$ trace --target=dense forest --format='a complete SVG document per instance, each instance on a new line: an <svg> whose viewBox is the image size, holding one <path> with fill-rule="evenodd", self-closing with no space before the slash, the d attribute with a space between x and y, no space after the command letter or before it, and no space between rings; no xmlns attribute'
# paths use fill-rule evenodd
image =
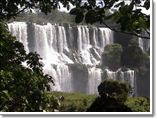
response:
<svg viewBox="0 0 157 119"><path fill-rule="evenodd" d="M71 15L67 13L58 11L59 10L52 10L51 13L50 13L46 15L45 14L40 12L38 13L26 13L28 12L19 15L15 18L13 20L13 17L10 21L9 19L9 22L18 21L30 22L35 23L42 24L46 23L50 22L48 23L54 23L52 24L57 23L67 23L76 24L75 21L74 16Z"/></svg>

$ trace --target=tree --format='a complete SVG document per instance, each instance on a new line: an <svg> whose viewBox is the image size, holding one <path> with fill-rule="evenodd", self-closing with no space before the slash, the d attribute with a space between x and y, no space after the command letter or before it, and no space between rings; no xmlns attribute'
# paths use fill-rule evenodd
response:
<svg viewBox="0 0 157 119"><path fill-rule="evenodd" d="M36 9L40 11L45 13L46 14L50 13L52 9L56 9L56 8L60 7L59 4L60 3L61 3L65 6L63 7L67 7L67 9L69 9L69 5L71 2L74 6L74 4L79 4L76 2L80 1L78 2L80 3L81 0L75 1L71 0L13 0L15 1L9 0L1 0L0 3L0 19L6 20L6 19L8 20L12 18L17 16L17 15L26 11L33 10L31 9Z"/></svg>
<svg viewBox="0 0 157 119"><path fill-rule="evenodd" d="M0 20L4 20L9 19L16 16L27 9L28 10L34 9L38 9L47 14L47 13L51 12L51 9L55 9L59 7L59 2L63 4L67 9L69 9L69 5L70 3L76 7L70 11L71 14L76 16L75 19L76 22L79 23L85 20L85 22L90 23L90 24L98 22L104 25L114 31L118 32L122 32L128 34L134 35L143 38L148 38L149 40L150 35L149 31L150 25L150 15L145 14L141 12L143 8L144 9L148 10L150 7L150 0L130 0L130 3L126 4L123 0L122 1L118 0L103 0L98 4L100 5L96 5L96 0L88 0L83 5L82 0L75 0L77 1L71 0L28 0L18 0L14 1L8 0L1 0L0 3ZM112 25L114 21L114 26L111 26L106 23L107 20L113 20ZM115 10L109 14L105 12L109 10L114 7L116 9ZM144 31L148 34L145 36L141 36L140 33Z"/></svg>
<svg viewBox="0 0 157 119"><path fill-rule="evenodd" d="M121 103L124 103L126 100L128 95L129 87L126 83L118 81L115 81L111 79L109 80L104 80L98 87L98 89L99 95L103 97L105 95L112 98L117 99L115 100Z"/></svg>
<svg viewBox="0 0 157 119"><path fill-rule="evenodd" d="M139 68L145 64L146 64L145 62L149 60L149 58L147 54L143 52L141 48L139 47L136 39L132 39L132 41L131 39L127 46L123 47L124 51L123 49L122 57L122 61L121 61L123 66L125 66L133 68Z"/></svg>
<svg viewBox="0 0 157 119"><path fill-rule="evenodd" d="M96 99L92 104L87 110L89 112L131 112L131 109L124 104L127 98L128 92L128 86L124 83L116 81L110 80L106 80L104 81L98 86L98 90L100 97L96 98Z"/></svg>
<svg viewBox="0 0 157 119"><path fill-rule="evenodd" d="M150 35L149 31L150 25L150 15L147 15L141 12L143 8L148 10L150 7L150 0L129 0L131 1L127 4L123 1L125 0L101 0L105 3L104 4L100 6L96 5L96 0L86 0L89 2L87 2L82 5L76 5L76 8L72 9L70 13L74 15L76 15L75 21L78 23L82 22L84 20L88 23L92 24L96 22L100 22L99 23L104 25L114 31L118 32L122 32L122 33L134 35L138 37L145 38L149 39L149 35ZM141 31L142 33L143 31L147 33L147 35L145 36L140 35ZM110 14L106 13L106 11L108 11L112 9L113 8L115 8L114 11L110 12ZM112 20L112 24L111 25L107 24L108 19L109 20Z"/></svg>
<svg viewBox="0 0 157 119"><path fill-rule="evenodd" d="M121 55L123 51L123 49L121 45L119 44L115 44L117 43L105 46L104 51L102 55L102 65L104 66L108 66L110 69L115 70L120 67L121 63Z"/></svg>
<svg viewBox="0 0 157 119"><path fill-rule="evenodd" d="M58 108L58 104L57 100L54 96L50 95L48 95L46 89L47 91L49 87L48 84L51 80L52 83L52 77L48 76L50 75L45 75L42 70L42 66L40 62L38 61L41 59L38 54L34 53L32 53L26 54L24 47L21 43L15 40L15 37L11 36L9 32L5 23L0 22L0 60L1 58L0 65L0 103L0 111L11 111L11 112L15 111L19 112L30 111L53 111ZM24 64L28 64L25 67Z"/></svg>

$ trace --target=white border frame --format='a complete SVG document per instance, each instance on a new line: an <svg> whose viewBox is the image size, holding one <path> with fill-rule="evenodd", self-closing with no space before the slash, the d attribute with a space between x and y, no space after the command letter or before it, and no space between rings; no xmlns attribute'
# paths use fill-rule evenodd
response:
<svg viewBox="0 0 157 119"><path fill-rule="evenodd" d="M153 21L152 16L155 11L153 12L154 7L153 4L153 0L150 0L150 112L0 112L0 115L5 116L3 117L8 116L146 116L144 117L149 116L153 116L154 112L154 108L153 104L155 103L154 100L154 94L155 90L153 90L154 88L154 79L155 81L154 72L155 69L153 65L154 65L154 54L155 56L154 52L155 52L154 46L154 42L155 42L153 38L155 37L153 37L154 33L153 35L153 29L152 24L153 26Z"/></svg>

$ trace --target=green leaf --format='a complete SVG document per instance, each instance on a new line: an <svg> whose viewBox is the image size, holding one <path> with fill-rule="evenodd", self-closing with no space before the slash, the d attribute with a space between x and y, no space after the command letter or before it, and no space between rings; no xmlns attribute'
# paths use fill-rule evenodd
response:
<svg viewBox="0 0 157 119"><path fill-rule="evenodd" d="M144 7L148 10L150 7L150 0L146 0L144 4Z"/></svg>
<svg viewBox="0 0 157 119"><path fill-rule="evenodd" d="M115 7L124 6L125 4L125 2L123 1L119 3L114 6Z"/></svg>
<svg viewBox="0 0 157 119"><path fill-rule="evenodd" d="M93 10L92 10L88 11L89 12L85 15L85 19L86 23L91 23L92 25L95 21L96 23L97 18L96 20L96 15L97 15L95 11Z"/></svg>
<svg viewBox="0 0 157 119"><path fill-rule="evenodd" d="M81 23L83 21L84 17L84 16L83 12L81 12L77 14L75 18L75 22L77 23Z"/></svg>
<svg viewBox="0 0 157 119"><path fill-rule="evenodd" d="M70 10L70 14L73 15L77 15L79 11L79 9L78 8L74 8Z"/></svg>

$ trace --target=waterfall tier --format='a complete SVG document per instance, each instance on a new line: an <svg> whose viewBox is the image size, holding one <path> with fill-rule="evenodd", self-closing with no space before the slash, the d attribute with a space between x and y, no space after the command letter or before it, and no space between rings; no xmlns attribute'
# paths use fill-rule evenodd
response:
<svg viewBox="0 0 157 119"><path fill-rule="evenodd" d="M106 28L101 28L84 26L78 25L80 26L73 26L73 27L69 25L65 26L61 26L57 24L53 25L49 23L45 25L39 25L34 23L30 24L26 24L25 22L14 22L9 24L9 30L16 36L19 41L23 43L27 52L32 52L36 51L42 57L44 61L50 63L50 64L71 63L79 63L92 65L96 65L100 63L101 57L101 53L103 52L104 48L107 44L109 44L113 43L113 32L110 30Z"/></svg>
<svg viewBox="0 0 157 119"><path fill-rule="evenodd" d="M97 94L97 87L101 82L101 69L95 67L101 64L101 55L104 50L105 46L114 42L113 33L110 29L106 28L102 28L91 26L85 26L81 25L75 26L66 25L52 24L48 23L44 25L40 25L35 23L14 22L8 24L9 29L12 33L12 34L16 36L18 41L22 42L25 48L26 52L37 52L42 58L42 62L44 65L44 72L50 74L54 78L55 86L51 85L51 90L61 91L66 92L82 92L90 94ZM119 73L110 71L106 69L107 75L110 78L116 80L120 79L129 82L132 88L134 88L134 81L135 77L134 75L134 71L130 70L124 72L119 70L120 74Z"/></svg>
<svg viewBox="0 0 157 119"><path fill-rule="evenodd" d="M135 94L135 87L136 89L135 84L136 81L134 80L136 79L134 70L126 69L128 70L122 71L122 68L119 68L118 70L114 72L107 69L105 69L103 75L104 75L103 78L104 76L103 80L104 79L112 80L110 79L115 80L120 80L118 81L126 82L130 87L130 91L129 92L130 96L136 95Z"/></svg>

